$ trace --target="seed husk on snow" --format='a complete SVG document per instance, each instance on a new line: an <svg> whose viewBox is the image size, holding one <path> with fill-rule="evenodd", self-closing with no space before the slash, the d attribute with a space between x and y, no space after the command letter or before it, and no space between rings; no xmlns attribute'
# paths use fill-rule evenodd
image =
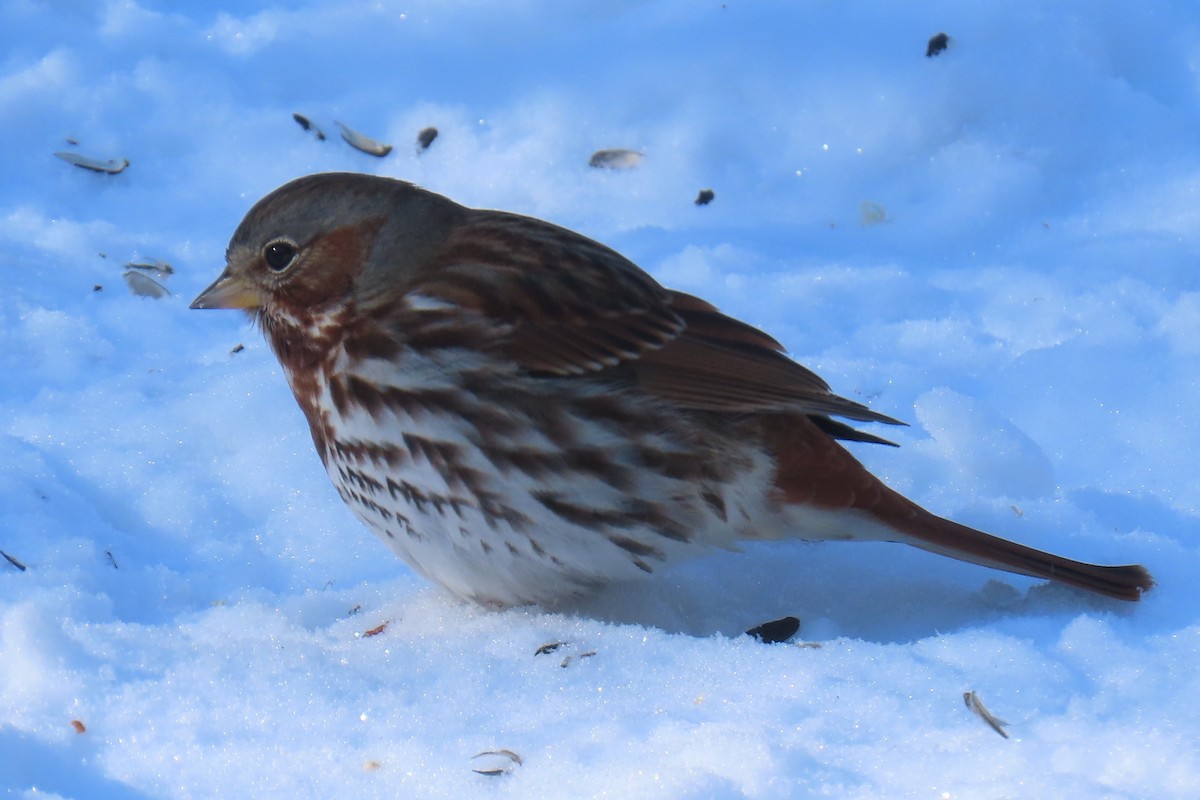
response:
<svg viewBox="0 0 1200 800"><path fill-rule="evenodd" d="M551 654L568 643L564 641L554 641L543 644L535 650L535 656Z"/></svg>
<svg viewBox="0 0 1200 800"><path fill-rule="evenodd" d="M567 668L573 663L588 658L596 656L598 652L595 650L588 650L577 655L571 654L565 655L559 665L562 668Z"/></svg>
<svg viewBox="0 0 1200 800"><path fill-rule="evenodd" d="M362 638L368 638L376 636L384 633L391 621L387 620L379 625L362 633Z"/></svg>
<svg viewBox="0 0 1200 800"><path fill-rule="evenodd" d="M423 129L419 132L417 137L418 153L428 149L437 137L439 133L438 128L430 126Z"/></svg>
<svg viewBox="0 0 1200 800"><path fill-rule="evenodd" d="M746 631L746 635L768 644L784 643L790 639L798 632L801 622L796 616L786 616L779 619L763 623Z"/></svg>
<svg viewBox="0 0 1200 800"><path fill-rule="evenodd" d="M927 46L926 57L935 57L948 48L950 38L945 32L939 32L929 39Z"/></svg>
<svg viewBox="0 0 1200 800"><path fill-rule="evenodd" d="M71 152L63 151L53 153L56 157L81 168L96 172L108 174L119 174L131 164L127 158L116 159L99 160Z"/></svg>
<svg viewBox="0 0 1200 800"><path fill-rule="evenodd" d="M474 773L489 776L499 776L510 773L523 763L521 757L511 750L505 749L483 751L472 757L472 761L483 758L487 759L480 766L471 768Z"/></svg>
<svg viewBox="0 0 1200 800"><path fill-rule="evenodd" d="M966 707L982 719L987 725L1004 738L1008 739L1009 735L1004 729L1008 723L996 717L986 708L976 692L974 690L962 693Z"/></svg>
<svg viewBox="0 0 1200 800"><path fill-rule="evenodd" d="M139 270L157 273L160 277L165 277L174 273L173 267L168 263L160 259L154 259L152 260L136 262L132 261L125 264L126 268Z"/></svg>
<svg viewBox="0 0 1200 800"><path fill-rule="evenodd" d="M887 210L881 205L873 201L865 200L859 204L859 210L860 224L867 227L883 223L888 221Z"/></svg>
<svg viewBox="0 0 1200 800"><path fill-rule="evenodd" d="M132 292L138 296L158 299L169 296L171 293L162 284L139 271L131 269L123 272L123 277Z"/></svg>
<svg viewBox="0 0 1200 800"><path fill-rule="evenodd" d="M351 128L340 122L335 122L340 128L342 137L348 144L362 152L378 157L384 157L393 149L391 145L379 142Z"/></svg>
<svg viewBox="0 0 1200 800"><path fill-rule="evenodd" d="M589 166L596 168L620 169L630 169L638 166L644 158L644 154L634 150L622 148L597 150L589 159Z"/></svg>
<svg viewBox="0 0 1200 800"><path fill-rule="evenodd" d="M323 131L314 123L302 114L297 113L293 113L291 117L306 131L311 131L319 141L325 141L326 137Z"/></svg>

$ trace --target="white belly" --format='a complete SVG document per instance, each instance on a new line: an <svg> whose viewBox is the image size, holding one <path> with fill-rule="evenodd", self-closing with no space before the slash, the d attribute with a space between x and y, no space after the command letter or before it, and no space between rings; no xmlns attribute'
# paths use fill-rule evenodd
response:
<svg viewBox="0 0 1200 800"><path fill-rule="evenodd" d="M761 530L778 516L764 506L772 465L762 456L726 441L710 460L719 462L719 478L684 455L683 443L696 438L676 416L648 426L633 442L614 433L612 422L594 422L584 410L597 389L578 381L545 389L555 394L529 394L522 403L511 404L511 387L496 386L492 396L482 397L458 389L455 371L442 364L407 364L402 373L388 363L356 365L355 375L388 388L390 401L353 404L327 423L325 461L331 478L349 507L413 568L460 596L484 604L504 606L533 603L549 605L609 583L644 576L686 556L733 544L739 536L770 537L778 532ZM435 401L447 390L455 390L454 414ZM661 464L647 465L647 448L668 454ZM329 385L323 386L323 407L333 407ZM345 390L347 372L331 375ZM653 414L654 410L634 408L632 414Z"/></svg>

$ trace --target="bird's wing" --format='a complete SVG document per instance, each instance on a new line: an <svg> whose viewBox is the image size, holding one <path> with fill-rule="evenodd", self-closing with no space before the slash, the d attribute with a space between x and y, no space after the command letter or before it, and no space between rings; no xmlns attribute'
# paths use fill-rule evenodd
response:
<svg viewBox="0 0 1200 800"><path fill-rule="evenodd" d="M786 356L781 344L758 329L727 316L703 300L666 289L624 257L592 240L538 220L495 212L479 212L475 220L461 227L435 260L434 268L407 293L416 305L449 317L467 313L490 322L493 338L487 343L532 373L549 376L593 375L617 367L632 375L640 388L682 408L734 413L771 411L824 415L899 424L894 420L835 394L819 376ZM882 441L827 419L826 432L839 438Z"/></svg>
<svg viewBox="0 0 1200 800"><path fill-rule="evenodd" d="M789 411L820 415L832 415L857 420L898 424L898 421L834 394L822 378L785 355L783 347L771 337L746 324L725 315L706 302L679 292L671 292L671 307L686 324L680 335L659 349L646 353L632 365L642 387L682 407L736 412L753 411ZM833 422L826 431L840 438L852 438L850 429ZM868 435L864 441L877 441Z"/></svg>
<svg viewBox="0 0 1200 800"><path fill-rule="evenodd" d="M493 338L488 344L533 373L561 376L590 374L636 359L676 339L686 324L671 308L669 293L652 278L612 250L575 233L538 220L505 213L475 211L469 222L458 226L434 258L424 277L407 291L410 303L467 323L464 313L491 323Z"/></svg>

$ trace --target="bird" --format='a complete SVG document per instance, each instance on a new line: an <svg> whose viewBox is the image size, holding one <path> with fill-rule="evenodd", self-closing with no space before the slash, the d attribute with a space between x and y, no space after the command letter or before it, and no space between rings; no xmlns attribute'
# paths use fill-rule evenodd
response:
<svg viewBox="0 0 1200 800"><path fill-rule="evenodd" d="M892 443L852 423L904 424L834 392L823 379L787 355L779 341L697 297L665 288L633 262L601 243L549 222L504 211L469 208L403 180L357 173L317 173L286 182L253 205L230 239L224 271L190 305L196 309L243 309L264 333L305 416L316 450L341 498L357 517L418 573L467 601L492 608L531 605L553 608L610 585L654 575L691 557L734 551L743 540L892 541L984 566L1054 581L1120 600L1137 601L1154 583L1144 566L1097 566L1034 549L939 517L888 487L864 467L840 442Z"/></svg>

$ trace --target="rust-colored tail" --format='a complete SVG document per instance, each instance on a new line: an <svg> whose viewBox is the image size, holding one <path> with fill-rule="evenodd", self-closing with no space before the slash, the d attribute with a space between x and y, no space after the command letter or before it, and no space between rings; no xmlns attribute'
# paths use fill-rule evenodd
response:
<svg viewBox="0 0 1200 800"><path fill-rule="evenodd" d="M1020 574L1056 581L1121 600L1136 601L1155 584L1148 571L1140 565L1106 566L1077 561L1013 542L934 515L884 486L885 495L871 513L884 524L901 532L905 543L961 560Z"/></svg>
<svg viewBox="0 0 1200 800"><path fill-rule="evenodd" d="M843 524L847 538L882 539L901 542L943 555L997 569L1060 582L1120 600L1135 601L1155 583L1147 570L1140 565L1104 566L1077 561L1018 544L936 516L884 485L830 436L808 418L787 417L763 421L765 437L776 454L778 470L776 484L787 503L830 512L859 512ZM855 520L863 527L877 530L855 530ZM864 513L874 524L863 524Z"/></svg>

